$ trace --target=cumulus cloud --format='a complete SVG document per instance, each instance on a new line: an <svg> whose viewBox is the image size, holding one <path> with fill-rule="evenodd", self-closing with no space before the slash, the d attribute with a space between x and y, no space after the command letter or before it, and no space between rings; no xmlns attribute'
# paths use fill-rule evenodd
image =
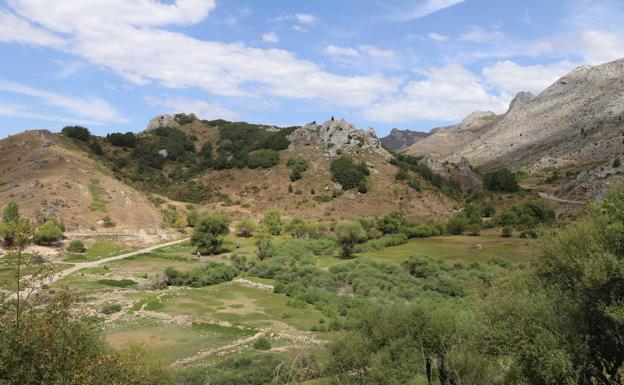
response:
<svg viewBox="0 0 624 385"><path fill-rule="evenodd" d="M430 32L427 36L430 40L438 42L443 42L448 41L448 36L433 32L431 34Z"/></svg>
<svg viewBox="0 0 624 385"><path fill-rule="evenodd" d="M499 88L507 93L514 94L520 91L530 91L536 94L540 92L574 68L577 64L567 61L563 61L554 63L547 65L535 65L521 66L512 61L504 60L483 68L482 73L486 82Z"/></svg>
<svg viewBox="0 0 624 385"><path fill-rule="evenodd" d="M274 32L270 32L262 35L262 40L265 42L271 43L275 43L279 42L279 38L277 34Z"/></svg>
<svg viewBox="0 0 624 385"><path fill-rule="evenodd" d="M356 49L349 47L343 47L332 45L328 45L323 49L323 53L330 56L336 56L343 57L356 58L361 57L359 53Z"/></svg>
<svg viewBox="0 0 624 385"><path fill-rule="evenodd" d="M33 98L47 105L61 109L84 118L99 122L116 123L124 123L129 120L121 115L116 108L107 102L99 98L79 98L66 96L14 82L4 80L0 80L0 92L17 94Z"/></svg>
<svg viewBox="0 0 624 385"><path fill-rule="evenodd" d="M490 93L479 77L460 65L453 64L438 68L434 68L418 71L423 79L407 83L399 94L395 94L366 110L365 117L374 121L383 122L405 122L417 120L459 120L475 110L491 110L495 112L502 112L506 110L510 99L510 95Z"/></svg>
<svg viewBox="0 0 624 385"><path fill-rule="evenodd" d="M162 109L167 113L195 113L199 118L208 120L223 119L232 119L236 117L236 113L224 107L218 103L211 103L201 100L167 96L163 98L158 98L150 96L145 96L144 99L150 105Z"/></svg>
<svg viewBox="0 0 624 385"><path fill-rule="evenodd" d="M130 3L123 0L99 0L92 2L69 0L67 6L58 7L55 0L13 0L9 3L19 15L52 31L66 34L67 51L77 55L89 63L110 69L134 84L145 84L155 81L168 88L199 87L215 95L240 96L277 96L321 101L349 107L366 106L383 94L397 89L398 81L381 75L361 76L343 76L334 74L307 60L302 60L286 50L253 48L241 43L224 43L197 39L181 33L169 31L161 27L167 24L187 24L199 22L214 6L214 0L180 0L170 5L151 0ZM304 16L297 18L309 23L311 18ZM180 58L184 58L184 66L180 65Z"/></svg>
<svg viewBox="0 0 624 385"><path fill-rule="evenodd" d="M315 16L311 14L299 13L298 13L294 15L294 17L299 23L306 24L310 24L314 23L317 20Z"/></svg>
<svg viewBox="0 0 624 385"><path fill-rule="evenodd" d="M369 56L377 58L389 58L394 57L395 53L393 50L385 50L369 45L361 45L359 48L360 50Z"/></svg>

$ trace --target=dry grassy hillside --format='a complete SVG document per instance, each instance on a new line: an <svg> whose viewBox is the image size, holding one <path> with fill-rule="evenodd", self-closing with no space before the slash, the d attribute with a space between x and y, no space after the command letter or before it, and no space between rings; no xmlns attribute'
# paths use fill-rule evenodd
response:
<svg viewBox="0 0 624 385"><path fill-rule="evenodd" d="M116 180L108 170L90 158L73 144L71 140L47 131L31 131L0 140L0 207L12 200L19 202L23 214L39 222L52 218L62 219L68 231L122 232L143 229L145 233L160 233L161 216L148 200L144 194ZM115 223L115 227L104 227L102 220L107 216Z"/></svg>

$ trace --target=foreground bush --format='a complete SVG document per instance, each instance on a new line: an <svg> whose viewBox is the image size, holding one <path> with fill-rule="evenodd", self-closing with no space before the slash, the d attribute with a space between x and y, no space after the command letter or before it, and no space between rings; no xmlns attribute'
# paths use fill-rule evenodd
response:
<svg viewBox="0 0 624 385"><path fill-rule="evenodd" d="M159 385L172 384L166 366L149 357L140 349L131 347L121 351L110 352L105 346L100 326L91 318L81 318L70 313L72 302L66 293L60 293L45 307L22 312L19 325L16 321L13 311L2 305L0 313L0 383L8 385L77 385L92 384L115 385L129 384L140 385Z"/></svg>
<svg viewBox="0 0 624 385"><path fill-rule="evenodd" d="M223 241L222 237L229 233L229 220L224 214L204 214L196 225L191 240L191 244L196 247L200 254L217 254L222 251L222 245Z"/></svg>
<svg viewBox="0 0 624 385"><path fill-rule="evenodd" d="M165 280L168 286L179 286L202 287L230 281L238 275L238 269L232 266L214 262L202 268L193 269L188 271L179 271L173 268L167 268L165 271Z"/></svg>
<svg viewBox="0 0 624 385"><path fill-rule="evenodd" d="M67 248L67 251L73 253L84 253L86 252L86 248L83 242L79 240L75 240L71 241Z"/></svg>
<svg viewBox="0 0 624 385"><path fill-rule="evenodd" d="M342 156L337 158L331 162L330 168L333 180L341 184L342 188L346 190L357 188L360 190L366 190L366 178L369 174L368 167L363 163L356 164L350 157ZM359 191L364 193L365 191Z"/></svg>
<svg viewBox="0 0 624 385"><path fill-rule="evenodd" d="M54 220L49 220L41 226L37 228L33 236L34 242L38 245L48 246L54 244L62 239L64 230L64 226L60 223Z"/></svg>

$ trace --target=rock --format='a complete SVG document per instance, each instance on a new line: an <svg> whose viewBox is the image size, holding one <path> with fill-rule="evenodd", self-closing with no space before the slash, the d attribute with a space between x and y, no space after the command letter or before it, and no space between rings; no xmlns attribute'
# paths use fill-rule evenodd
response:
<svg viewBox="0 0 624 385"><path fill-rule="evenodd" d="M165 158L169 157L168 156L168 153L166 149L162 149L158 151L158 154Z"/></svg>
<svg viewBox="0 0 624 385"><path fill-rule="evenodd" d="M510 104L507 112L509 112L528 103L534 99L536 97L530 92L518 92L511 102Z"/></svg>
<svg viewBox="0 0 624 385"><path fill-rule="evenodd" d="M164 114L166 115L159 115L151 119L148 124L146 129L147 131L163 127L167 127L176 128L180 126L175 119L175 115Z"/></svg>
<svg viewBox="0 0 624 385"><path fill-rule="evenodd" d="M366 131L358 129L353 125L342 119L338 120L330 120L320 125L313 123L308 124L298 129L288 136L290 143L289 150L293 150L298 146L310 146L321 151L326 155L333 157L344 153L348 154L361 151L372 151L382 156L388 160L391 156L381 145L380 141L376 135L374 129L370 128Z"/></svg>

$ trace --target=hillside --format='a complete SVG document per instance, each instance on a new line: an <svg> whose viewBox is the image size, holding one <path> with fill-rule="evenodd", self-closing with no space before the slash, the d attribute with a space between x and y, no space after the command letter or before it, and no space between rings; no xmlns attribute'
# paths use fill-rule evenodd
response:
<svg viewBox="0 0 624 385"><path fill-rule="evenodd" d="M568 179L559 182L568 185L559 191L582 199L601 195L607 186L620 181L619 167L612 166L624 150L622 139L624 132L624 59L597 66L581 66L557 81L538 95L519 94L505 114L474 113L458 125L438 129L434 134L410 147L406 152L415 155L429 154L441 160L456 162L465 157L474 165L487 169L503 166L538 173L559 169L561 174L567 173Z"/></svg>
<svg viewBox="0 0 624 385"><path fill-rule="evenodd" d="M150 234L157 237L166 236L166 232L160 229L161 216L144 194L119 181L103 166L91 158L70 140L62 136L45 131L31 131L0 140L0 207L13 199L19 203L23 213L41 223L47 219L56 218L63 221L68 231L107 232L121 233L147 241L151 240ZM115 225L108 228L103 221L108 216Z"/></svg>

